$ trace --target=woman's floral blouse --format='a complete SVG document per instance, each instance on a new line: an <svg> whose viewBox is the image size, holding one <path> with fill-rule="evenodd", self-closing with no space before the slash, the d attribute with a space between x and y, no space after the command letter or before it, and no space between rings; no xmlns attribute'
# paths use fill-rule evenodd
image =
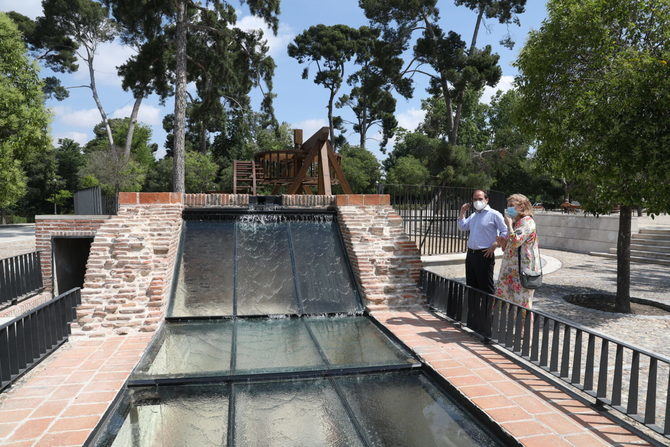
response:
<svg viewBox="0 0 670 447"><path fill-rule="evenodd" d="M532 217L526 215L513 224L514 231L509 234L507 243L504 253L498 281L496 285L496 295L527 308L531 308L534 290L522 288L518 270L518 250L521 246L521 268L526 273L536 273L541 271L539 252L535 221Z"/></svg>

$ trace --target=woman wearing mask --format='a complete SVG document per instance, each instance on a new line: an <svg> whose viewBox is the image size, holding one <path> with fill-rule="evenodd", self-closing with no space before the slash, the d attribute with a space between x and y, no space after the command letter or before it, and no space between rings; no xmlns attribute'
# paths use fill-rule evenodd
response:
<svg viewBox="0 0 670 447"><path fill-rule="evenodd" d="M533 212L532 206L528 198L521 194L513 194L507 200L507 208L505 212L505 223L508 229L508 236L499 238L498 243L504 250L503 257L495 294L500 297L527 308L531 309L534 290L522 287L519 271L519 252L522 271L526 273L537 273L541 271L539 251L535 222L532 216Z"/></svg>

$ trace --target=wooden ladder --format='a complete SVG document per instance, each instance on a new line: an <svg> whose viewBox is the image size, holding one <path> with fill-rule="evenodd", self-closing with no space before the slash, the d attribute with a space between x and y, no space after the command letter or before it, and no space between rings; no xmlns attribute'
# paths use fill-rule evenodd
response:
<svg viewBox="0 0 670 447"><path fill-rule="evenodd" d="M244 193L253 195L257 194L256 190L257 184L256 178L257 172L255 161L245 161L233 160L233 194Z"/></svg>

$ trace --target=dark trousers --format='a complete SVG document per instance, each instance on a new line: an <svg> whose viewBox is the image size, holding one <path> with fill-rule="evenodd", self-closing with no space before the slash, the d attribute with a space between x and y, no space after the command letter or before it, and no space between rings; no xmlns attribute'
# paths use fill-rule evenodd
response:
<svg viewBox="0 0 670 447"><path fill-rule="evenodd" d="M494 294L495 290L493 277L495 261L495 256L487 257L484 256L484 250L472 250L468 249L466 257L466 282L468 286L481 290L490 294Z"/></svg>

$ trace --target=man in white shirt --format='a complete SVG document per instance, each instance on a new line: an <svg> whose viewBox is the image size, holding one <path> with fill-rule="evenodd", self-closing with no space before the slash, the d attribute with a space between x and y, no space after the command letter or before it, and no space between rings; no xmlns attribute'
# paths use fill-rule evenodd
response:
<svg viewBox="0 0 670 447"><path fill-rule="evenodd" d="M493 294L495 290L493 277L495 261L494 251L498 246L497 237L507 237L508 230L501 213L491 208L488 204L488 194L482 190L476 190L472 197L472 204L468 203L462 205L458 221L458 226L461 231L469 231L466 260L466 282L468 286ZM475 211L466 219L465 214L472 206Z"/></svg>

